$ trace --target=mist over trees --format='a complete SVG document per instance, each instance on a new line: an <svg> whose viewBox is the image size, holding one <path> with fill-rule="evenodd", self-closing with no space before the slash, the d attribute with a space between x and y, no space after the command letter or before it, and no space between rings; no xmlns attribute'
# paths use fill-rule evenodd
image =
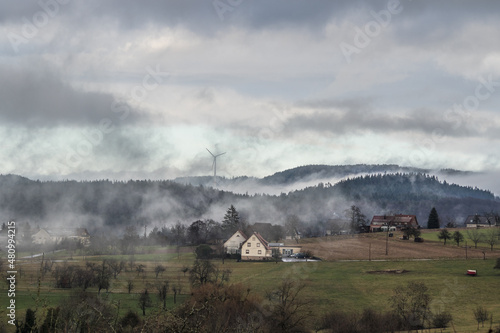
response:
<svg viewBox="0 0 500 333"><path fill-rule="evenodd" d="M356 206L369 221L373 215L391 212L416 215L421 224L425 223L430 208L435 206L444 220L451 219L461 222L466 216L478 212L500 211L500 201L489 191L442 182L435 177L420 173L396 173L392 174L373 174L342 180L336 184L324 183L279 195L258 194L254 195L237 194L202 186L185 185L172 181L152 181L148 180L121 182L114 182L107 180L78 182L74 181L43 182L12 175L0 176L0 214L6 219L29 222L32 227L71 226L87 227L90 232L103 227L113 229L118 225L122 231L127 226L157 228L154 233L159 241L166 233L161 228L170 228L174 226L177 233L176 241L183 243L187 234L182 230L198 220L198 228L191 228L190 233L200 244L217 232L231 231L251 223L260 222L284 225L290 215L305 223L322 224L338 215L342 217L348 208ZM224 221L222 230L214 230L212 221ZM238 207L238 216L231 216L230 206ZM359 215L354 223L360 224ZM123 247L127 247L129 243L123 242ZM319 233L318 229L310 233Z"/></svg>

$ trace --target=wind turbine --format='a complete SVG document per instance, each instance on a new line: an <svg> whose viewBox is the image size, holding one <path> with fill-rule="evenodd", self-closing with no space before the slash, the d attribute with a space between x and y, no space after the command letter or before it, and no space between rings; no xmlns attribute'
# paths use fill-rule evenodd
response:
<svg viewBox="0 0 500 333"><path fill-rule="evenodd" d="M214 184L214 189L216 186L216 161L217 157L218 157L226 153L226 152L215 155L207 148L205 149L212 155L213 159L213 166L214 174L213 178Z"/></svg>

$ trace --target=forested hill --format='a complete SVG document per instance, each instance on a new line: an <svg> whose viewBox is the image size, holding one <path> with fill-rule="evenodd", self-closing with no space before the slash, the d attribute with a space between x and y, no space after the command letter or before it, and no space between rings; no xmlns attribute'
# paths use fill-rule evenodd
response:
<svg viewBox="0 0 500 333"><path fill-rule="evenodd" d="M198 219L211 219L221 221L227 208L234 204L241 216L249 222L283 223L286 217L293 214L303 221L312 222L324 221L336 217L343 217L345 210L352 205L358 205L369 219L374 215L390 213L415 214L424 226L431 207L436 207L442 218L455 218L460 224L467 215L500 210L500 201L489 191L440 182L436 177L418 173L396 173L360 176L333 184L327 183L275 196L269 195L240 195L203 186L184 185L171 181L152 181L146 180L122 182L102 181L69 181L43 182L12 175L0 176L0 218L4 221L13 219L43 226L78 226L93 229L101 226L150 225L160 226L173 224L177 222L190 223Z"/></svg>
<svg viewBox="0 0 500 333"><path fill-rule="evenodd" d="M336 201L344 201L345 205L354 204L362 208L367 216L388 213L415 214L424 226L431 207L436 207L441 214L442 219L456 219L460 224L467 215L495 211L500 212L500 201L489 191L470 187L466 187L439 181L437 177L419 173L397 173L395 174L382 174L361 176L341 181L336 184L321 184L288 194L288 201L297 203L303 201L310 203L309 209L317 211L324 207L332 206L339 212L337 205L331 203Z"/></svg>
<svg viewBox="0 0 500 333"><path fill-rule="evenodd" d="M445 181L440 182L437 177L421 173L415 173L405 174L397 173L395 174L385 174L369 175L341 181L335 185L336 189L345 196L351 199L355 199L359 197L363 197L370 200L384 200L398 202L425 200L436 200L442 198L471 198L489 200L495 200L493 192L476 188L460 186L455 184L450 184Z"/></svg>
<svg viewBox="0 0 500 333"><path fill-rule="evenodd" d="M219 187L229 191L244 193L248 191L252 193L280 193L272 190L278 187L289 190L317 184L320 182L336 182L347 177L357 177L361 175L374 174L417 173L428 174L430 173L447 176L463 176L471 174L471 172L451 169L432 170L409 167L404 167L393 164L372 165L374 164L357 164L355 165L307 165L289 169L261 178L243 176L230 178L221 177L217 177L217 183ZM173 180L183 184L213 186L213 177L209 176L199 176L195 177L180 177Z"/></svg>
<svg viewBox="0 0 500 333"><path fill-rule="evenodd" d="M244 196L217 190L200 186L182 185L172 181L150 181L146 180L122 182L114 182L106 180L94 181L50 181L46 182L34 181L15 175L0 175L0 216L2 220L14 219L20 221L27 220L37 224L45 225L49 224L87 226L143 224L155 222L163 224L172 221L187 221L204 216L215 205L233 202Z"/></svg>
<svg viewBox="0 0 500 333"><path fill-rule="evenodd" d="M280 184L289 184L310 179L319 179L345 177L352 175L365 174L392 173L401 172L408 173L412 172L419 173L428 173L430 170L400 166L391 164L376 165L364 164L359 164L355 165L310 165L302 166L282 171L266 177L262 178L260 182L267 185Z"/></svg>

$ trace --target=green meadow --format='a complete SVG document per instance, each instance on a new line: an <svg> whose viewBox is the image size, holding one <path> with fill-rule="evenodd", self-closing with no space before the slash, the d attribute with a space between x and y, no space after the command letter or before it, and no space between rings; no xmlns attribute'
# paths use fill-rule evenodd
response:
<svg viewBox="0 0 500 333"><path fill-rule="evenodd" d="M497 234L497 241L495 245L494 243L493 249L500 249L500 230L497 228L481 228L477 229L473 228L468 231L476 230L480 234L482 238L477 244L477 248L483 248L486 250L490 250L491 248L490 244L487 244L484 240L488 235L489 233L493 232ZM439 233L441 229L436 230L426 230L422 233L421 237L428 241L434 241L444 243L443 241L438 238ZM448 229L451 234L456 231L458 231L464 236L464 241L459 245L464 247L466 243L470 247L474 247L474 243L469 237L467 231L469 230L465 228L455 228L453 229ZM456 244L452 239L446 241L446 246L456 246Z"/></svg>
<svg viewBox="0 0 500 333"><path fill-rule="evenodd" d="M434 260L412 261L358 261L277 263L273 262L237 262L233 260L213 260L220 268L232 270L230 283L239 283L263 297L284 279L291 279L306 284L301 296L311 302L316 318L334 308L353 312L368 308L383 311L390 310L389 299L397 286L405 285L410 281L418 281L426 284L433 299L431 308L433 312L448 311L453 315L453 321L456 332L475 332L477 327L472 311L481 304L493 315L493 326L500 326L500 270L494 269L495 259L485 260ZM189 273L184 273L181 269L191 266L195 258L193 253L148 254L129 256L96 256L92 257L66 254L60 252L52 254L59 262L54 265L64 265L67 258L66 264L83 265L87 262L99 262L104 259L116 259L131 262L135 265L143 264L146 272L140 273L129 269L120 273L116 279L112 279L111 286L108 291L101 291L100 297L104 298L114 305L120 316L131 310L141 313L137 301L139 293L146 288L150 291L153 305L146 313L161 309L161 304L155 293L154 284L159 281L168 280L171 286L175 284L183 289L177 297L177 305L190 296ZM72 299L79 290L54 288L54 279L50 272L38 282L41 258L19 260L17 264L16 311L17 317L22 319L27 308L38 309L42 313L49 307L54 307ZM2 297L0 315L5 319L7 302L7 284L1 283L0 290ZM167 269L156 278L154 268L161 263ZM465 276L466 269L477 269L478 277ZM173 302L173 294L170 290L167 301L169 309L176 306ZM129 295L127 289L127 281L133 281L134 288ZM96 288L88 288L88 292L97 293ZM443 332L454 332L451 327ZM45 259L50 258L51 254L47 254Z"/></svg>

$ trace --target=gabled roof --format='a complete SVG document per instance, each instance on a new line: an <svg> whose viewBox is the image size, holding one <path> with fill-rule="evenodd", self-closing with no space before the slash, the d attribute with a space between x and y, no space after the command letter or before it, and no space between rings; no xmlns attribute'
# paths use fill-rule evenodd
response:
<svg viewBox="0 0 500 333"><path fill-rule="evenodd" d="M415 215L396 214L396 215L373 216L371 223L387 223L402 224L406 224L411 223L414 221L418 226L418 222Z"/></svg>
<svg viewBox="0 0 500 333"><path fill-rule="evenodd" d="M242 230L238 230L234 233L237 234L235 233L239 232L245 240L248 239L248 238Z"/></svg>
<svg viewBox="0 0 500 333"><path fill-rule="evenodd" d="M45 231L48 234L53 237L88 237L90 236L86 228L67 228L49 229L41 228L37 233L41 231Z"/></svg>
<svg viewBox="0 0 500 333"><path fill-rule="evenodd" d="M253 225L253 226L258 228L259 227L264 227L264 228L268 227L272 227L272 224L271 223L263 222L255 222Z"/></svg>
<svg viewBox="0 0 500 333"><path fill-rule="evenodd" d="M32 235L32 237L36 235L38 236L45 235L52 237L52 236L48 231L44 229L41 229L39 230L35 233Z"/></svg>
<svg viewBox="0 0 500 333"><path fill-rule="evenodd" d="M476 224L485 225L490 225L494 226L498 224L500 221L497 221L499 217L494 216L474 215L468 215L465 221L466 226L467 225L474 224L478 223Z"/></svg>
<svg viewBox="0 0 500 333"><path fill-rule="evenodd" d="M269 248L269 244L258 232L254 232L252 235L252 236L256 236L259 241L263 244L266 249L267 250L271 250L270 246ZM246 242L247 242L251 239L249 237Z"/></svg>

